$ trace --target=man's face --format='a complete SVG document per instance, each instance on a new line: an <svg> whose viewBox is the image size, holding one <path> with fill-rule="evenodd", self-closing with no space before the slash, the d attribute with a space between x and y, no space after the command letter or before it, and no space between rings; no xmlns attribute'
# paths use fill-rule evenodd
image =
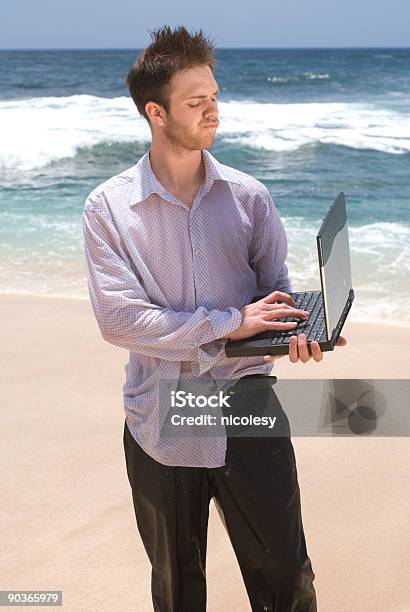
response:
<svg viewBox="0 0 410 612"><path fill-rule="evenodd" d="M174 75L170 82L169 105L169 111L165 116L164 134L174 149L191 151L206 149L214 143L217 128L219 123L216 96L218 92L218 85L213 76L211 69L205 65L200 65Z"/></svg>

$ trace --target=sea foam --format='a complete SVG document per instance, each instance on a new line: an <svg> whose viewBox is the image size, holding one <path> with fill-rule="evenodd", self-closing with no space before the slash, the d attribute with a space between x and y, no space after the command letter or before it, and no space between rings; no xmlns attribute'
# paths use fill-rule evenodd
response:
<svg viewBox="0 0 410 612"><path fill-rule="evenodd" d="M293 151L305 145L318 143L339 145L359 149L370 149L392 154L403 154L410 151L410 121L407 113L380 108L369 104L349 103L325 103L275 104L249 101L219 102L220 124L217 137L226 142L252 148L279 151ZM0 143L0 171L13 171L19 173L32 169L46 166L52 162L67 158L73 158L80 148L90 148L97 144L108 142L149 142L151 137L147 123L139 114L130 97L103 98L90 95L75 95L67 97L50 97L0 101L0 128L2 136Z"/></svg>

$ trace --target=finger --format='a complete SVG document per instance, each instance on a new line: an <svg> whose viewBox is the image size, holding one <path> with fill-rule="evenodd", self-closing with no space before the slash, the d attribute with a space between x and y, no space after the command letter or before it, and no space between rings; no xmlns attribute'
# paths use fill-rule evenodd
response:
<svg viewBox="0 0 410 612"><path fill-rule="evenodd" d="M347 340L344 337L340 336L336 342L336 346L345 346L347 344Z"/></svg>
<svg viewBox="0 0 410 612"><path fill-rule="evenodd" d="M311 351L313 358L316 362L320 362L323 358L323 354L321 350L320 346L317 341L312 341L311 344Z"/></svg>
<svg viewBox="0 0 410 612"><path fill-rule="evenodd" d="M263 308L264 310L269 311L273 311L278 309L282 309L287 311L293 309L293 306L280 302L277 302L273 303L264 303Z"/></svg>
<svg viewBox="0 0 410 612"><path fill-rule="evenodd" d="M307 344L306 338L305 334L299 334L298 337L298 349L299 357L303 363L305 363L309 361L311 357Z"/></svg>
<svg viewBox="0 0 410 612"><path fill-rule="evenodd" d="M285 303L290 305L294 305L294 301L292 297L288 294L280 291L274 291L261 300L262 301L266 303L270 303L280 301L278 300L285 302Z"/></svg>
<svg viewBox="0 0 410 612"><path fill-rule="evenodd" d="M268 320L276 319L297 318L302 319L304 322L309 317L309 313L305 311L299 310L294 309L288 306L285 308L274 308L265 310L263 316Z"/></svg>
<svg viewBox="0 0 410 612"><path fill-rule="evenodd" d="M291 336L290 340L289 349L289 358L292 363L296 363L298 360L297 336Z"/></svg>
<svg viewBox="0 0 410 612"><path fill-rule="evenodd" d="M286 317L295 317L306 318L310 315L309 311L293 308L294 307L284 304L266 304L264 310L270 315L274 314L275 318Z"/></svg>
<svg viewBox="0 0 410 612"><path fill-rule="evenodd" d="M285 331L294 329L298 324L298 322L290 322L270 321L265 321L263 325L265 330Z"/></svg>
<svg viewBox="0 0 410 612"><path fill-rule="evenodd" d="M264 358L265 361L274 361L280 358L285 357L285 355L265 355Z"/></svg>

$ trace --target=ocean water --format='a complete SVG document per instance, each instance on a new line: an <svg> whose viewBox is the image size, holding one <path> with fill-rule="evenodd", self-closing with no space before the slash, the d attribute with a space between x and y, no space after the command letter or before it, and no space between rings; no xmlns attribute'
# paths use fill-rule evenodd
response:
<svg viewBox="0 0 410 612"><path fill-rule="evenodd" d="M215 74L220 90L219 102L220 124L214 146L209 150L220 161L253 175L267 186L285 224L289 242L289 269L295 290L319 287L315 240L323 215L340 191L345 192L349 219L353 282L357 298L351 312L351 319L410 325L410 49L290 50L260 49L219 49ZM0 292L88 298L82 246L81 214L87 194L101 182L135 164L149 147L150 131L129 97L125 82L126 74L140 50L0 51Z"/></svg>

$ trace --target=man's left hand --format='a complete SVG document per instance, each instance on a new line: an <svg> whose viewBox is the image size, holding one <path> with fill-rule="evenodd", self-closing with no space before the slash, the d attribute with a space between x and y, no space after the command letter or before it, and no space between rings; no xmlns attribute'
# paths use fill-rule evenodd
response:
<svg viewBox="0 0 410 612"><path fill-rule="evenodd" d="M312 357L316 362L320 362L323 358L323 354L317 341L312 341L310 345L311 349L310 353L307 345L306 336L302 334L291 336L289 348L289 358L292 363L296 363L300 360L304 363L308 362ZM265 361L274 361L287 355L266 355L264 357ZM346 346L347 341L344 337L340 336L336 342L336 346Z"/></svg>

